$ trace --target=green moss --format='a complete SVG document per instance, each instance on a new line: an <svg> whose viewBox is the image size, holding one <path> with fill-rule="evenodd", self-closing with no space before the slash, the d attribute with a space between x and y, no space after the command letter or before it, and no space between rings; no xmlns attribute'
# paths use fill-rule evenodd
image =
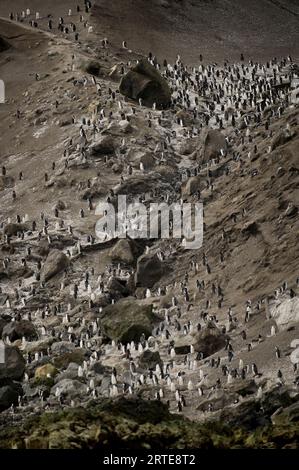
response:
<svg viewBox="0 0 299 470"><path fill-rule="evenodd" d="M195 423L176 415L169 414L166 406L157 401L151 402L134 398L130 399L121 398L117 400L106 399L94 402L86 408L72 408L51 413L48 412L28 418L22 425L6 427L0 430L0 448L70 448L91 449L114 448L174 449L195 448L203 449L220 448L298 448L299 436L299 422L291 423L287 426L273 426L261 427L251 431L238 427L229 427L221 423L212 422L204 424Z"/></svg>

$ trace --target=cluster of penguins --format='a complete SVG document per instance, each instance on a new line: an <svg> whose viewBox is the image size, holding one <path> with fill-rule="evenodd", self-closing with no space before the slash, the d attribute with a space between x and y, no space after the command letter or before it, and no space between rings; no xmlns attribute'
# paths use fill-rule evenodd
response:
<svg viewBox="0 0 299 470"><path fill-rule="evenodd" d="M213 267L207 255L201 252L201 262L194 258L182 279L158 288L145 290L144 299L153 299L155 313L164 319L153 330L149 339L142 334L139 341L126 344L104 340L99 318L85 319L83 306L79 317L74 307L87 303L89 311L101 314L103 308L97 305L97 298L104 297L111 305L119 300L108 288L113 280L127 282L134 273L134 269L118 264L107 265L104 272L97 273L92 269L81 272L75 268L76 262L89 246L98 243L93 233L81 238L75 227L68 224L57 206L51 214L40 213L40 220L31 220L28 215L16 215L15 220L8 219L0 225L3 230L11 223L30 225L30 230L4 236L4 245L16 248L21 256L22 267L33 271L32 277L20 281L17 287L6 286L0 293L7 296L0 313L9 313L14 321L29 320L37 326L40 340L51 338L58 342L68 342L89 352L89 359L78 365L77 376L86 386L86 393L79 400L86 401L104 396L130 395L141 392L150 399L161 400L168 404L171 411L192 413L192 404L207 400L205 412L214 413L213 396L237 380L252 378L256 380L265 375L254 362L246 363L236 353L233 340L227 338L224 349L208 358L192 344L193 335L206 328L217 328L224 336L233 331L242 343L242 351L250 352L262 341L267 341L267 337L260 335L253 341L248 341L248 329L254 316L266 311L265 319L270 319L269 302L274 299L297 297L299 277L290 287L286 281L275 292L255 301L248 299L244 306L243 318L228 307L225 321L219 319L215 311L223 312L225 290L216 282L209 282ZM220 150L218 158L204 164L192 163L180 167L178 177L166 195L155 189L148 195L142 194L138 197L140 202L150 199L169 202L182 199L178 193L182 182L193 176L206 174L206 190L213 192L214 187L208 172L231 153L241 169L244 164L238 151L232 150L235 141L250 145L249 160L258 150L254 142L254 127L263 122L263 113L266 108L272 108L263 127L270 141L272 135L271 124L281 117L291 106L289 92L292 81L298 72L291 57L281 60L274 58L266 64L247 62L241 54L240 64L204 65L202 55L198 68L185 66L178 55L175 64L159 63L153 54L149 52L148 61L159 70L173 89L171 109L183 109L191 123L187 126L184 118L168 111L147 110L143 108L142 100L135 106L121 98L117 90L109 89L107 94L100 80L84 76L73 86L94 87L95 95L102 97L106 94L104 105L91 116L73 119L78 138L68 140L63 153L64 167L68 170L75 156L82 163L89 163L88 149L98 134L112 122L129 122L135 116L144 115L149 129L157 129L162 136L154 151L157 165L162 165L172 157L175 141L181 142L198 136L205 127L226 131L227 147ZM43 262L35 259L34 250L41 240L47 240L50 246L57 240L57 236L69 241L65 252L72 264L66 269L60 287L61 297L69 296L69 302L55 302L51 296L44 307L33 311L30 306L35 296L42 296L48 289L41 276ZM74 14L78 14L79 22L92 33L92 28L84 17L91 10L91 2L85 0L83 8L78 5L75 13L70 10L66 18L59 18L58 25L50 15L46 18L49 32L61 33L79 39L78 25L70 20ZM124 137L115 155L124 164L118 184L145 173L143 163L137 170L124 160L128 146ZM76 400L66 397L57 383L52 403L40 389L38 408L50 409L54 406L76 406ZM51 346L44 352L26 353L28 341L23 337L21 347L24 352L28 367L51 358ZM10 15L10 19L22 22L29 21L32 27L40 28L45 18L28 10ZM94 364L98 361L111 364L114 358L114 365L109 368L110 379L105 390L94 372ZM146 351L159 352L159 361L148 368L139 364ZM177 245L170 244L156 252L161 261L176 255ZM7 254L3 261L3 270L13 271L19 266L13 255ZM88 197L86 206L80 208L79 218L84 219L95 207L95 201ZM178 354L175 345L185 337L188 353ZM166 295L171 295L171 307L159 308L159 299ZM276 374L279 387L286 383L283 368L278 368ZM49 171L44 174L44 184L48 183L57 168L54 161ZM19 409L23 410L30 405L26 397L19 396ZM272 359L282 359L284 353L275 345ZM55 316L59 321L56 327L47 327L47 320ZM293 363L293 383L298 386L297 363ZM259 384L256 396L261 400L264 390ZM112 188L104 200L111 201L115 195ZM225 252L219 251L219 263L225 263ZM3 165L0 173L6 177L10 171ZM124 75L131 63L123 65L120 74ZM273 337L278 333L273 325L268 336ZM12 192L12 202L19 198L15 188ZM229 242L227 233L222 229L221 238ZM103 39L102 47L109 48L109 40ZM240 214L232 214L232 221L236 221ZM20 172L19 182L27 176ZM205 300L196 305L198 296ZM31 382L26 372L24 382ZM88 179L85 187L90 188L92 184ZM240 217L247 217L245 208ZM200 201L201 191L195 195ZM121 47L128 48L125 40Z"/></svg>

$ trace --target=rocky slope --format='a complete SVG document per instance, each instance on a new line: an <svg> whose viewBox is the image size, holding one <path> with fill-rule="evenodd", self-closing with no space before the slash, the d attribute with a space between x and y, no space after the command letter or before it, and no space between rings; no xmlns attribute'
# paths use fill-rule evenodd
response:
<svg viewBox="0 0 299 470"><path fill-rule="evenodd" d="M298 379L297 363L298 329L298 228L299 184L298 151L299 129L298 105L294 95L298 71L293 61L277 59L263 65L247 62L208 66L202 64L196 71L179 60L174 64L161 63L159 69L117 42L109 43L94 27L94 8L80 22L80 11L65 21L70 31L57 31L58 10L53 14L54 30L47 30L48 17L40 20L34 29L25 21L0 21L0 35L10 47L0 53L1 77L6 83L6 105L0 105L1 133L0 335L5 342L5 363L0 365L1 447L93 447L109 445L115 438L122 445L158 445L178 447L257 446L282 447L295 445L297 433ZM204 206L204 240L202 248L187 250L180 239L97 239L98 203L115 202L118 194L146 202L202 202ZM146 424L129 409L133 400L145 411ZM235 432L230 436L224 422ZM74 23L80 40L71 29Z"/></svg>

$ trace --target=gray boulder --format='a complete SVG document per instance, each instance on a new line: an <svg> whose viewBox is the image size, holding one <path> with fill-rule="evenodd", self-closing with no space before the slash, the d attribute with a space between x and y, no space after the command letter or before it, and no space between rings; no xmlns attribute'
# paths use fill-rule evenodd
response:
<svg viewBox="0 0 299 470"><path fill-rule="evenodd" d="M115 150L115 143L112 137L110 136L102 136L92 144L89 148L89 153L91 156L95 156L108 155L113 154Z"/></svg>
<svg viewBox="0 0 299 470"><path fill-rule="evenodd" d="M4 409L8 409L11 405L17 405L18 403L18 398L23 392L22 393L22 388L20 384L16 384L12 382L12 383L2 386L0 386L0 412L6 410Z"/></svg>
<svg viewBox="0 0 299 470"><path fill-rule="evenodd" d="M299 300L298 296L293 298L289 298L282 301L278 301L270 307L271 316L275 321L279 328L283 330L288 328L292 324L299 322Z"/></svg>
<svg viewBox="0 0 299 470"><path fill-rule="evenodd" d="M61 396L66 396L70 398L76 397L81 395L85 393L86 391L86 385L77 380L65 379L63 379L52 387L51 390L51 394L55 395L55 394L58 388Z"/></svg>
<svg viewBox="0 0 299 470"><path fill-rule="evenodd" d="M111 250L110 253L111 259L115 261L119 261L127 264L130 265L134 263L134 257L132 249L131 242L127 239L121 239L117 241L117 242Z"/></svg>
<svg viewBox="0 0 299 470"><path fill-rule="evenodd" d="M171 100L171 91L166 80L162 77L155 67L150 64L146 59L142 59L139 63L126 74L122 79L120 85L120 93L129 98L136 100L142 99L142 101L145 106L152 107L155 102L159 109L169 107Z"/></svg>
<svg viewBox="0 0 299 470"><path fill-rule="evenodd" d="M139 365L141 368L150 369L155 369L157 364L159 364L161 368L162 364L162 361L160 355L158 351L155 351L145 350L141 355L139 358Z"/></svg>
<svg viewBox="0 0 299 470"><path fill-rule="evenodd" d="M23 357L18 348L8 345L0 341L0 347L2 351L0 350L1 357L4 354L4 363L0 363L0 380L4 379L21 380L24 374L25 368L25 361Z"/></svg>
<svg viewBox="0 0 299 470"><path fill-rule="evenodd" d="M34 324L27 320L22 320L18 321L11 322L7 324L3 327L2 338L4 339L8 337L11 342L13 342L24 337L27 340L35 340L38 336Z"/></svg>
<svg viewBox="0 0 299 470"><path fill-rule="evenodd" d="M62 252L56 249L53 249L48 255L44 265L42 269L41 276L42 281L46 282L57 274L66 269L68 265L69 262L67 256Z"/></svg>
<svg viewBox="0 0 299 470"><path fill-rule="evenodd" d="M163 264L160 260L157 255L143 255L138 259L137 263L137 267L135 275L135 281L136 287L143 287L150 288L160 280L164 273L164 268Z"/></svg>
<svg viewBox="0 0 299 470"><path fill-rule="evenodd" d="M223 134L218 130L212 129L208 129L203 132L201 137L201 141L200 150L201 159L203 162L207 162L219 156L221 149L226 150L227 148L227 143Z"/></svg>
<svg viewBox="0 0 299 470"><path fill-rule="evenodd" d="M102 314L101 323L105 334L110 338L125 344L132 341L139 341L141 335L143 334L147 337L151 335L153 327L157 319L152 311L152 305L147 305L139 304L133 297L121 300L115 304L110 305L104 308Z"/></svg>

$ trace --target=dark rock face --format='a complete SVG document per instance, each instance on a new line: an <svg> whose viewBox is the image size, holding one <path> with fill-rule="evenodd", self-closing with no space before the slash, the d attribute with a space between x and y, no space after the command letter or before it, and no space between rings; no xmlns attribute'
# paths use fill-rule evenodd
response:
<svg viewBox="0 0 299 470"><path fill-rule="evenodd" d="M12 342L18 339L22 339L24 336L26 340L33 340L37 339L37 333L35 328L33 324L29 321L25 320L20 320L22 321L17 321L11 322L5 325L2 332L2 338L8 337L11 342Z"/></svg>
<svg viewBox="0 0 299 470"><path fill-rule="evenodd" d="M4 410L9 408L12 404L16 406L18 402L18 398L22 393L22 388L20 384L17 384L13 382L9 382L5 385L1 386L1 383L0 386L0 411L4 411Z"/></svg>
<svg viewBox="0 0 299 470"><path fill-rule="evenodd" d="M211 399L206 400L201 403L197 409L201 411L208 411L209 407L209 405L212 405L214 411L222 410L224 407L229 406L233 404L237 398L237 395L233 393L229 394L227 393L223 390L218 390L213 398Z"/></svg>
<svg viewBox="0 0 299 470"><path fill-rule="evenodd" d="M0 53L5 51L11 47L9 43L0 36Z"/></svg>
<svg viewBox="0 0 299 470"><path fill-rule="evenodd" d="M7 224L4 229L4 234L8 236L15 236L19 233L24 232L29 229L27 227L27 226L23 224L11 223L9 224Z"/></svg>
<svg viewBox="0 0 299 470"><path fill-rule="evenodd" d="M11 317L7 316L1 316L0 319L0 337L2 337L3 328L9 323L10 323L11 319Z"/></svg>
<svg viewBox="0 0 299 470"><path fill-rule="evenodd" d="M85 63L83 68L86 72L92 75L99 77L101 74L101 64L98 62L94 60L92 60Z"/></svg>
<svg viewBox="0 0 299 470"><path fill-rule="evenodd" d="M110 136L102 136L90 146L89 151L91 156L109 155L114 153L115 149L115 144L113 138Z"/></svg>
<svg viewBox="0 0 299 470"><path fill-rule="evenodd" d="M110 253L112 260L123 262L130 265L134 263L134 257L130 241L126 239L121 239L117 241L117 242L111 250Z"/></svg>
<svg viewBox="0 0 299 470"><path fill-rule="evenodd" d="M299 402L296 402L288 407L279 411L278 411L272 415L271 420L274 425L289 425L289 423L294 422L299 422Z"/></svg>
<svg viewBox="0 0 299 470"><path fill-rule="evenodd" d="M143 104L151 108L155 102L158 108L165 108L169 106L171 99L171 92L167 83L155 68L147 60L143 59L130 71L122 78L120 85L120 92L125 96L134 100L142 99Z"/></svg>
<svg viewBox="0 0 299 470"><path fill-rule="evenodd" d="M86 389L86 386L77 380L68 379L64 379L60 381L55 385L54 385L50 392L55 395L56 390L59 389L60 393L64 396L74 397L78 396L83 393Z"/></svg>
<svg viewBox="0 0 299 470"><path fill-rule="evenodd" d="M199 191L203 190L204 189L204 185L203 178L200 176L194 176L190 178L189 178L182 188L182 195L183 197L187 197L195 194Z"/></svg>
<svg viewBox="0 0 299 470"><path fill-rule="evenodd" d="M160 355L158 351L155 351L145 350L142 354L139 359L139 366L143 368L150 369L155 369L157 364L162 365L162 361Z"/></svg>
<svg viewBox="0 0 299 470"><path fill-rule="evenodd" d="M138 304L133 298L129 298L108 306L103 309L103 316L101 321L105 334L111 339L125 343L133 341L139 341L142 334L143 334L147 337L151 335L153 327L157 319L152 311L152 305L144 305Z"/></svg>
<svg viewBox="0 0 299 470"><path fill-rule="evenodd" d="M111 278L107 285L107 289L114 300L119 299L123 297L127 297L130 293L127 287L119 280L115 278L112 279Z"/></svg>
<svg viewBox="0 0 299 470"><path fill-rule="evenodd" d="M221 149L225 150L227 148L227 144L224 136L219 130L209 129L204 132L202 137L201 152L201 159L203 162L207 162L214 158L216 158L219 156Z"/></svg>
<svg viewBox="0 0 299 470"><path fill-rule="evenodd" d="M143 255L138 259L137 264L137 268L135 276L135 281L136 287L146 287L151 288L155 283L159 281L163 274L164 273L163 264L159 259L157 255Z"/></svg>
<svg viewBox="0 0 299 470"><path fill-rule="evenodd" d="M46 282L57 274L65 269L68 265L68 259L66 255L60 251L58 250L52 250L49 254L42 269L41 278L44 282Z"/></svg>
<svg viewBox="0 0 299 470"><path fill-rule="evenodd" d="M6 379L19 380L23 377L25 369L25 361L22 355L19 350L15 347L10 346L5 344L4 347L4 354L5 360L4 364L0 363L0 379Z"/></svg>
<svg viewBox="0 0 299 470"><path fill-rule="evenodd" d="M209 356L219 351L225 346L226 340L228 336L224 334L212 323L210 323L203 329L195 334L191 335L186 335L178 339L175 343L175 352L178 354L188 354L190 351L190 345L194 346L194 351L203 353L204 358Z"/></svg>
<svg viewBox="0 0 299 470"><path fill-rule="evenodd" d="M226 335L222 334L220 330L214 326L208 324L207 328L201 330L198 334L196 338L196 342L194 345L195 351L204 353L203 354L205 358L217 352L222 349L225 345L227 337Z"/></svg>
<svg viewBox="0 0 299 470"><path fill-rule="evenodd" d="M86 357L86 351L80 348L76 348L74 351L61 353L58 356L54 357L53 362L54 366L60 369L67 368L71 363L75 363L79 365L83 363L83 362Z"/></svg>
<svg viewBox="0 0 299 470"><path fill-rule="evenodd" d="M243 397L248 395L252 395L257 392L257 388L258 388L254 380L250 379L247 379L243 380L238 380L225 387L226 392L231 393L237 394Z"/></svg>

